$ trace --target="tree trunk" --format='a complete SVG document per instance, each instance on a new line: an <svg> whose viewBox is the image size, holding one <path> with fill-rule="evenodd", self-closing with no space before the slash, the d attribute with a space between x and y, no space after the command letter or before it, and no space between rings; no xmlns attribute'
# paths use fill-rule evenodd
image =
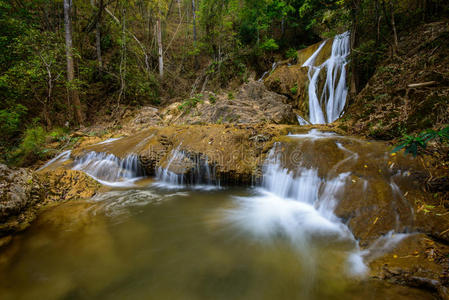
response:
<svg viewBox="0 0 449 300"><path fill-rule="evenodd" d="M46 123L46 128L47 130L51 129L52 125L52 123L49 112L49 105L51 105L52 98L53 84L53 79L50 70L48 70L48 77L49 75L48 82L48 88L47 99L45 100L43 110L44 116Z"/></svg>
<svg viewBox="0 0 449 300"><path fill-rule="evenodd" d="M396 27L395 23L394 10L393 4L392 3L390 4L391 10L391 22L393 34L393 37L395 49L395 53L397 53L398 49L398 39Z"/></svg>
<svg viewBox="0 0 449 300"><path fill-rule="evenodd" d="M359 33L358 29L359 23L359 18L358 16L360 12L360 1L356 0L351 3L353 3L351 11L352 19L351 40L350 38L351 48L351 53L355 53L353 50L359 46ZM351 66L351 80L350 93L352 97L355 97L359 90L360 81L357 55L352 55Z"/></svg>
<svg viewBox="0 0 449 300"><path fill-rule="evenodd" d="M179 0L177 0L178 10L180 20L182 15L181 12L181 1Z"/></svg>
<svg viewBox="0 0 449 300"><path fill-rule="evenodd" d="M161 22L161 18L159 17L157 18L156 27L157 33L158 51L159 71L160 78L161 77L163 77L164 73L163 51L162 44L162 35Z"/></svg>
<svg viewBox="0 0 449 300"><path fill-rule="evenodd" d="M103 0L100 0L100 2L98 6L96 5L95 0L91 0L91 4L93 8L98 10L98 15L95 28L96 40L95 45L96 43L96 49L98 65L100 70L101 71L103 67L102 57L101 42L101 22L103 7Z"/></svg>
<svg viewBox="0 0 449 300"><path fill-rule="evenodd" d="M81 109L81 105L77 88L73 87L75 76L74 71L73 48L71 16L72 0L64 0L64 14L65 36L66 49L67 69L67 79L70 86L69 89L71 103L73 106L76 121L79 125L83 125L83 119Z"/></svg>
<svg viewBox="0 0 449 300"><path fill-rule="evenodd" d="M196 21L196 11L195 0L192 0L192 7L193 23L193 39L195 45L197 40Z"/></svg>

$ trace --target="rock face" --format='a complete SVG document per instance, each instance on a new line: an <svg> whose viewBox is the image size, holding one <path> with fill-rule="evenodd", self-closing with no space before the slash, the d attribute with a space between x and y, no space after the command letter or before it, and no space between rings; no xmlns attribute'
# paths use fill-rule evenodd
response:
<svg viewBox="0 0 449 300"><path fill-rule="evenodd" d="M59 202L80 199L88 199L95 195L98 190L100 189L101 185L93 179L84 173L80 171L60 169L50 171L39 174L40 180L45 189L46 202Z"/></svg>
<svg viewBox="0 0 449 300"><path fill-rule="evenodd" d="M23 230L28 227L35 218L39 210L47 204L77 199L89 198L93 196L100 187L98 183L83 173L78 171L66 170L59 169L51 172L37 173L27 169L12 169L0 164L0 236L11 234L15 232Z"/></svg>
<svg viewBox="0 0 449 300"><path fill-rule="evenodd" d="M210 124L223 123L246 124L264 123L287 124L295 123L296 119L291 105L287 103L286 97L267 90L263 83L254 81L250 81L239 89L236 94L218 95L211 93L205 93L201 99L193 107L187 106L183 107L183 103L176 103L170 106L161 114L165 124Z"/></svg>
<svg viewBox="0 0 449 300"><path fill-rule="evenodd" d="M36 207L42 203L45 197L42 185L36 176L30 170L22 169L11 169L4 165L0 164L0 236L11 233L15 231L24 229L34 218L36 214Z"/></svg>

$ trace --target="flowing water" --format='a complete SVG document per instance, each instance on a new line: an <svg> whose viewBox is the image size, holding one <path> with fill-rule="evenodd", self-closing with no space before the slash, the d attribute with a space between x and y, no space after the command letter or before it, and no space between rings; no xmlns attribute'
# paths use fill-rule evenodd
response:
<svg viewBox="0 0 449 300"><path fill-rule="evenodd" d="M82 170L112 187L87 201L71 202L48 208L28 231L15 237L10 246L0 254L0 299L362 299L408 299L412 294L415 299L426 299L427 294L409 288L393 287L384 282L365 281L369 260L388 251L407 234L390 234L382 236L368 249L361 251L357 240L346 223L334 213L343 201L369 200L372 193L379 197L378 181L382 181L389 202L393 202L395 214L390 229L403 232L413 208L401 199L400 184L404 174L396 174L387 162L388 154L382 145L338 136L334 134L313 130L308 133L287 136L284 141L275 144L267 156L260 185L250 188L221 187L206 157L199 159L190 179L174 172L182 168L186 153L178 147L172 151L165 167L158 169L156 180L137 181L145 174L132 153L119 158L108 153L88 152L69 163L67 152L51 163L68 163L73 169Z"/></svg>
<svg viewBox="0 0 449 300"><path fill-rule="evenodd" d="M348 31L342 34L335 36L332 46L331 56L322 64L318 66L315 65L316 58L324 46L328 41L323 42L307 61L302 65L309 68L308 76L309 80L308 92L309 102L309 109L310 113L309 120L311 124L317 124L332 123L340 117L345 107L348 90L346 82L346 72L347 58L350 52L350 35ZM320 91L319 82L320 76L322 69L326 72L324 85Z"/></svg>

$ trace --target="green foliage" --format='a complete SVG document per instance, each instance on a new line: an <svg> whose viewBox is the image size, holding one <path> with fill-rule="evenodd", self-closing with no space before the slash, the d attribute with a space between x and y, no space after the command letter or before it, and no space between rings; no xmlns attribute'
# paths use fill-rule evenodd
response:
<svg viewBox="0 0 449 300"><path fill-rule="evenodd" d="M264 51L274 51L279 49L279 47L275 40L271 38L263 42L259 47Z"/></svg>
<svg viewBox="0 0 449 300"><path fill-rule="evenodd" d="M211 104L215 104L217 100L216 96L214 94L210 93L209 96L209 100Z"/></svg>
<svg viewBox="0 0 449 300"><path fill-rule="evenodd" d="M295 84L290 90L290 92L294 95L296 95L298 91L298 85L296 82Z"/></svg>
<svg viewBox="0 0 449 300"><path fill-rule="evenodd" d="M235 99L235 98L232 92L229 92L227 96L229 100L231 100Z"/></svg>
<svg viewBox="0 0 449 300"><path fill-rule="evenodd" d="M196 94L195 96L187 99L182 102L178 107L179 110L184 111L190 111L190 109L196 107L197 104L203 102L202 97L204 96L201 94Z"/></svg>
<svg viewBox="0 0 449 300"><path fill-rule="evenodd" d="M298 57L298 51L294 48L289 48L287 52L286 51L286 56L289 60L290 59L296 60Z"/></svg>
<svg viewBox="0 0 449 300"><path fill-rule="evenodd" d="M22 141L17 149L14 154L14 159L17 164L21 165L26 163L31 160L40 159L44 157L44 151L43 146L46 142L47 134L43 127L39 126L29 128L25 132Z"/></svg>
<svg viewBox="0 0 449 300"><path fill-rule="evenodd" d="M449 126L448 126L438 131L429 130L422 132L416 136L404 135L400 143L391 151L394 153L400 151L401 149L405 149L405 154L411 154L414 156L418 156L420 149L426 149L427 143L431 140L438 139L441 143L445 143L449 142Z"/></svg>
<svg viewBox="0 0 449 300"><path fill-rule="evenodd" d="M69 138L68 134L66 129L59 127L57 128L55 128L47 134L47 141L50 142L56 142L67 141Z"/></svg>
<svg viewBox="0 0 449 300"><path fill-rule="evenodd" d="M5 144L11 139L12 139L20 132L21 128L21 124L23 121L23 116L27 113L27 108L20 104L16 105L7 109L0 110L0 143Z"/></svg>

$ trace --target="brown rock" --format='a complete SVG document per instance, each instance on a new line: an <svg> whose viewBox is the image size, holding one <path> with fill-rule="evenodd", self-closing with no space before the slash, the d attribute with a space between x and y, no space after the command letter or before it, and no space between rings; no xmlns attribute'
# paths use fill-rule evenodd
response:
<svg viewBox="0 0 449 300"><path fill-rule="evenodd" d="M5 165L0 164L0 236L20 230L27 226L35 217L35 207L41 203L44 199L44 195L41 183L31 170L23 169L13 169L9 168Z"/></svg>

